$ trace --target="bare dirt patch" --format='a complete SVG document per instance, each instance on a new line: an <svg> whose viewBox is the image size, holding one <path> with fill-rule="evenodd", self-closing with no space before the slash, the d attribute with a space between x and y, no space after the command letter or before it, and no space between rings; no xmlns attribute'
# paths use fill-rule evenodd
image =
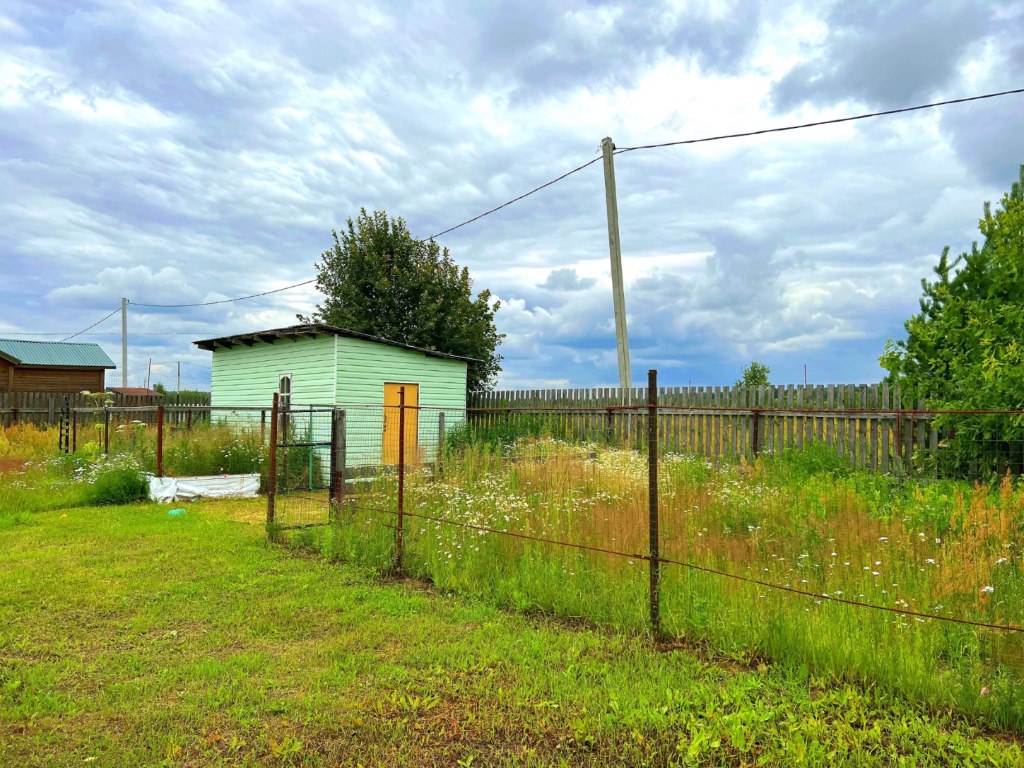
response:
<svg viewBox="0 0 1024 768"><path fill-rule="evenodd" d="M0 475L20 471L25 466L26 462L23 460L11 458L0 458Z"/></svg>

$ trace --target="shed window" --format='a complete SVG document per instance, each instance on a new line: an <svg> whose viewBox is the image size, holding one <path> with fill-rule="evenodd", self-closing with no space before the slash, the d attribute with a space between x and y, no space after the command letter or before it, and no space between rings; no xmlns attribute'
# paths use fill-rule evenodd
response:
<svg viewBox="0 0 1024 768"><path fill-rule="evenodd" d="M279 379L279 408L286 409L290 407L292 387L292 374L282 374Z"/></svg>

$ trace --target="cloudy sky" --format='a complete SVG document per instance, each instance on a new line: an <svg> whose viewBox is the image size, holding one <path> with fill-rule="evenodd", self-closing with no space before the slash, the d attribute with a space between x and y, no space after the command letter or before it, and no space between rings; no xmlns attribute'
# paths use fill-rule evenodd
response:
<svg viewBox="0 0 1024 768"><path fill-rule="evenodd" d="M125 296L137 303L193 303L261 292L308 279L335 229L364 207L404 217L415 235L430 236L594 158L605 135L623 147L769 127L1024 87L1024 3L891 2L887 3L744 3L486 2L84 2L0 0L0 335L57 340L102 318ZM615 158L634 381L655 366L664 384L729 384L752 357L769 363L777 383L818 382L878 381L877 355L917 305L921 284L944 245L969 249L984 202L1000 198L1024 162L1024 95L905 115L748 139L626 153ZM503 387L614 385L617 377L602 168L599 162L526 200L440 239L501 302L498 325L505 334ZM140 384L152 358L156 379L172 384L178 360L186 385L208 382L210 355L189 345L194 339L289 324L318 301L312 286L254 300L184 310L130 309L130 374ZM84 336L120 359L117 316Z"/></svg>

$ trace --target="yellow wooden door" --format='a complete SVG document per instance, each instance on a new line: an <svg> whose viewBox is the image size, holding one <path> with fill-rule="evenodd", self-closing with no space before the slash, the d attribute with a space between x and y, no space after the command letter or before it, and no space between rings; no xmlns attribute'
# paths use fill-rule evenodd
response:
<svg viewBox="0 0 1024 768"><path fill-rule="evenodd" d="M392 465L398 463L399 456L400 392L404 386L405 392L405 400L404 425L405 429L404 450L406 463L413 463L418 455L417 447L418 431L418 384L402 383L384 383L384 407L382 463Z"/></svg>

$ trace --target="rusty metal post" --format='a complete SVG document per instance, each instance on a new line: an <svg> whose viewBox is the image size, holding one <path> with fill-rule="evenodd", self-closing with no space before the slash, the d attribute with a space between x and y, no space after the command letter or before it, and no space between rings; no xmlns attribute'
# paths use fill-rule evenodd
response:
<svg viewBox="0 0 1024 768"><path fill-rule="evenodd" d="M648 455L649 535L650 574L649 579L649 610L652 635L656 638L661 635L660 620L660 548L658 486L658 426L657 371L652 369L648 371Z"/></svg>
<svg viewBox="0 0 1024 768"><path fill-rule="evenodd" d="M441 410L438 415L438 433L437 452L435 465L439 467L443 465L444 457L446 433L445 420L445 411Z"/></svg>
<svg viewBox="0 0 1024 768"><path fill-rule="evenodd" d="M902 432L903 422L903 411L898 409L896 420L896 430L895 443L893 453L893 458L899 460L899 466L902 470L903 462L903 436ZM889 450L887 445L886 450Z"/></svg>
<svg viewBox="0 0 1024 768"><path fill-rule="evenodd" d="M401 386L399 392L399 424L398 469L397 512L396 539L396 571L401 573L403 569L404 541L404 490L405 468L405 387Z"/></svg>
<svg viewBox="0 0 1024 768"><path fill-rule="evenodd" d="M104 405L103 409L104 421L104 454L109 455L109 437L110 415L108 407Z"/></svg>
<svg viewBox="0 0 1024 768"><path fill-rule="evenodd" d="M164 440L164 407L161 403L157 408L156 416L157 424L156 476L160 478L163 478Z"/></svg>
<svg viewBox="0 0 1024 768"><path fill-rule="evenodd" d="M270 438L268 464L267 495L267 521L268 535L273 536L273 527L275 519L276 490L277 480L277 450L278 436L277 432L278 416L278 404L279 394L275 392L273 398L272 413L270 427Z"/></svg>
<svg viewBox="0 0 1024 768"><path fill-rule="evenodd" d="M335 509L340 510L344 498L345 488L346 454L347 447L346 436L346 412L342 410L334 410L332 413L331 440L330 497Z"/></svg>

